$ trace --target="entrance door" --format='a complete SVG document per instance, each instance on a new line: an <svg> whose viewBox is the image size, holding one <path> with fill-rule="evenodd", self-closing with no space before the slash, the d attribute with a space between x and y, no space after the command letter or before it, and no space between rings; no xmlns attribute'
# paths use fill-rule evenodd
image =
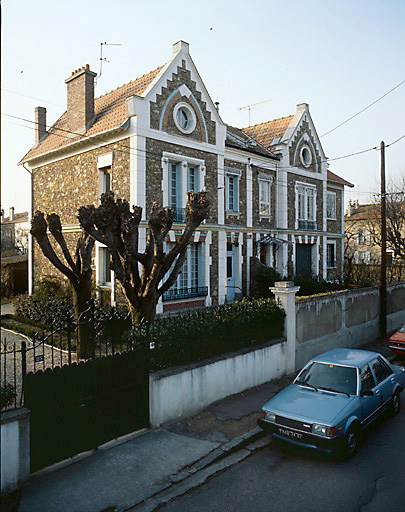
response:
<svg viewBox="0 0 405 512"><path fill-rule="evenodd" d="M234 246L231 244L227 244L227 286L226 297L228 302L233 301L235 296L235 280L234 257Z"/></svg>
<svg viewBox="0 0 405 512"><path fill-rule="evenodd" d="M311 244L296 244L296 276L304 277L312 275L312 257L311 259L312 254L311 250L312 246Z"/></svg>

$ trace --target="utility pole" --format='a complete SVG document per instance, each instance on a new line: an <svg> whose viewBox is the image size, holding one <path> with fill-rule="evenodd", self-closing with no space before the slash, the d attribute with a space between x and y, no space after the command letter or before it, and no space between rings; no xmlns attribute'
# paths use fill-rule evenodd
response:
<svg viewBox="0 0 405 512"><path fill-rule="evenodd" d="M386 269L386 194L385 171L385 144L382 140L380 145L381 157L381 266L380 289L380 333L382 337L386 337L387 321L386 317L387 313L387 292Z"/></svg>

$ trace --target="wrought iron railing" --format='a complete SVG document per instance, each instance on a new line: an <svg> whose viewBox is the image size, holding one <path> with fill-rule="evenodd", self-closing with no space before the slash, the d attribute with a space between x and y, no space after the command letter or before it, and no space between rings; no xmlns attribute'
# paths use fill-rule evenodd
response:
<svg viewBox="0 0 405 512"><path fill-rule="evenodd" d="M176 289L171 289L164 293L162 299L164 301L179 300L197 297L204 297L208 295L208 286L203 286L201 287L182 288Z"/></svg>
<svg viewBox="0 0 405 512"><path fill-rule="evenodd" d="M185 212L185 208L170 208L173 210L174 214L174 222L178 222L183 223L186 221Z"/></svg>
<svg viewBox="0 0 405 512"><path fill-rule="evenodd" d="M299 220L298 223L298 228L302 230L315 230L316 228L316 223L315 221L305 220Z"/></svg>

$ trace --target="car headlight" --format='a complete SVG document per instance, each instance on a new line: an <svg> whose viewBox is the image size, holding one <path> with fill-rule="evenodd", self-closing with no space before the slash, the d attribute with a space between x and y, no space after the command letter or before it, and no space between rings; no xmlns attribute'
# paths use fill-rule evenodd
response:
<svg viewBox="0 0 405 512"><path fill-rule="evenodd" d="M336 434L336 428L318 424L313 424L312 427L312 433L318 435L326 437L334 437Z"/></svg>
<svg viewBox="0 0 405 512"><path fill-rule="evenodd" d="M276 422L276 416L273 412L264 410L264 419L269 422L274 423Z"/></svg>

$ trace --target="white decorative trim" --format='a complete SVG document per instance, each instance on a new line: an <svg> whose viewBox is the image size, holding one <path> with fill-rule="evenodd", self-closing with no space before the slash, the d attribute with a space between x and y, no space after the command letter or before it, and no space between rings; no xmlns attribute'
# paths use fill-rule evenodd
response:
<svg viewBox="0 0 405 512"><path fill-rule="evenodd" d="M253 226L253 180L252 176L253 174L252 170L252 166L249 162L246 166L246 210L247 208L246 215L246 227L250 227Z"/></svg>
<svg viewBox="0 0 405 512"><path fill-rule="evenodd" d="M178 130L185 134L191 134L194 130L196 126L196 122L197 120L196 115L193 108L188 104L184 102L180 102L175 105L173 112L173 119ZM182 109L188 113L191 116L190 125L188 128L184 128L179 122L178 117L178 111Z"/></svg>
<svg viewBox="0 0 405 512"><path fill-rule="evenodd" d="M226 167L224 168L225 174L230 175L240 176L239 177L242 175L242 171L238 169L228 168L230 167Z"/></svg>
<svg viewBox="0 0 405 512"><path fill-rule="evenodd" d="M112 152L105 154L97 157L97 167L98 169L106 167L110 167L112 166L113 154Z"/></svg>
<svg viewBox="0 0 405 512"><path fill-rule="evenodd" d="M258 175L258 180L263 181L268 181L272 183L273 183L274 179L275 178L271 175L266 174L261 172L259 172Z"/></svg>

